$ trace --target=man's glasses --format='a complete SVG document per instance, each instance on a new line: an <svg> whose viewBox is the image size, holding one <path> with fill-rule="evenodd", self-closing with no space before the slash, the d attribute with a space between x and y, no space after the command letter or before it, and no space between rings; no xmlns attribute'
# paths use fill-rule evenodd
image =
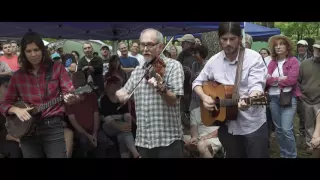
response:
<svg viewBox="0 0 320 180"><path fill-rule="evenodd" d="M143 48L147 47L147 49L151 49L158 44L160 43L140 43L140 49L145 49Z"/></svg>

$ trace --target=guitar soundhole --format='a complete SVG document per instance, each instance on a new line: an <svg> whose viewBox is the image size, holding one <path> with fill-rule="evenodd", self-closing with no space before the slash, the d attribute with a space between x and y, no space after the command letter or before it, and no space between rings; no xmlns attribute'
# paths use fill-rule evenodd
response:
<svg viewBox="0 0 320 180"><path fill-rule="evenodd" d="M214 109L211 114L213 118L214 117L217 117L219 115L220 111L220 101L219 97L216 97L215 100L215 102L217 110Z"/></svg>

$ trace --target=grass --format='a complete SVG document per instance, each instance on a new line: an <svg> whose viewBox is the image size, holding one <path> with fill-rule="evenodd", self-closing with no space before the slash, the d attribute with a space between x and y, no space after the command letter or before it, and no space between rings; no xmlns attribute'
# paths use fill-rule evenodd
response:
<svg viewBox="0 0 320 180"><path fill-rule="evenodd" d="M305 148L303 148L302 142L305 140L299 136L296 136L296 140L297 148L298 158L312 158L312 156L307 154ZM280 151L277 142L275 138L271 138L270 143L270 157L273 158L280 158ZM299 119L297 115L296 116L294 122L294 131L296 135L298 131L299 133Z"/></svg>

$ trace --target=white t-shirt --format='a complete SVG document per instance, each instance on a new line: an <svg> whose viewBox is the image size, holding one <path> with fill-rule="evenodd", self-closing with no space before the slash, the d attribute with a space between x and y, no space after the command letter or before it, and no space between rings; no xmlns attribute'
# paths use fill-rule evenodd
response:
<svg viewBox="0 0 320 180"><path fill-rule="evenodd" d="M271 56L268 56L263 59L265 60L267 67L271 61Z"/></svg>
<svg viewBox="0 0 320 180"><path fill-rule="evenodd" d="M130 53L132 52L129 52L129 56L132 57L136 58L138 60L140 65L144 65L145 61L143 56L140 54L139 53L136 55L135 56Z"/></svg>
<svg viewBox="0 0 320 180"><path fill-rule="evenodd" d="M274 77L280 77L285 76L283 74L283 65L285 61L285 58L284 60L278 61L278 68L276 68L271 76ZM280 93L280 87L279 89L278 84L274 84L276 85L271 86L269 90L269 94L272 95L279 95ZM292 90L292 87L287 87L283 88L284 93L285 92L288 92ZM279 72L278 70L279 67ZM280 76L279 75L280 73Z"/></svg>

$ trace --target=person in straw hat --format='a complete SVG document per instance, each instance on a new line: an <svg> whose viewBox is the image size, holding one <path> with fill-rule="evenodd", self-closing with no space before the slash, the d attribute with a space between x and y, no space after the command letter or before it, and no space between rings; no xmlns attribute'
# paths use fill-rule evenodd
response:
<svg viewBox="0 0 320 180"><path fill-rule="evenodd" d="M301 93L297 83L299 72L299 64L297 59L292 52L293 48L291 40L287 37L283 35L276 35L269 38L269 43L271 54L272 59L268 66L267 89L269 94L270 102L270 107L272 118L276 128L276 137L279 144L280 150L280 156L283 158L296 158L297 154L296 143L293 130L293 123L296 112L297 104L297 100L301 95ZM279 97L288 97L286 98L281 98Z"/></svg>
<svg viewBox="0 0 320 180"><path fill-rule="evenodd" d="M318 39L313 46L313 57L309 59L302 62L300 66L300 70L298 82L302 93L301 100L301 107L302 117L305 121L305 138L307 146L310 153L313 149L319 148L320 142L320 114L319 116L320 110L320 78L319 80L320 72L320 42Z"/></svg>

